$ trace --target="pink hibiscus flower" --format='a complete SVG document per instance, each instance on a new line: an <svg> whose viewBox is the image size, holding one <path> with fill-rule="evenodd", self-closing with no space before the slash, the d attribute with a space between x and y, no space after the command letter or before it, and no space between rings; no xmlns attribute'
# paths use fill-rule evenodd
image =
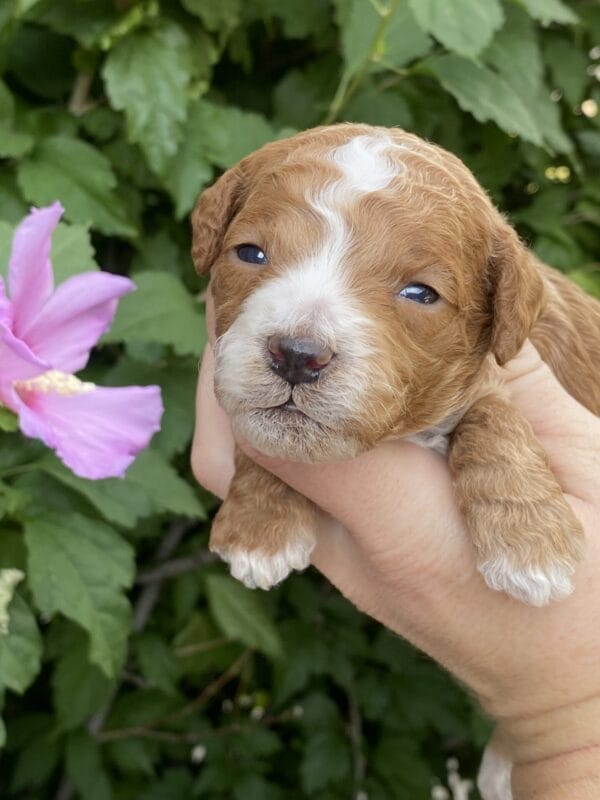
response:
<svg viewBox="0 0 600 800"><path fill-rule="evenodd" d="M69 278L55 290L50 255L52 234L64 210L57 201L49 207L32 210L15 231L9 264L8 297L0 277L0 403L18 414L20 429L26 436L41 439L78 476L93 479L121 476L158 429L163 409L159 386L107 388L79 380L74 374L86 365L92 348L112 322L119 298L135 289L134 283L123 277L101 272L82 273Z"/></svg>

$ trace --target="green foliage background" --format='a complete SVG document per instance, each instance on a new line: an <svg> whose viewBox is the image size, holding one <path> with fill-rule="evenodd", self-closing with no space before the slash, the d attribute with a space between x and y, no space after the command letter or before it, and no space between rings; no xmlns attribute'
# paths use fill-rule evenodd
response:
<svg viewBox="0 0 600 800"><path fill-rule="evenodd" d="M461 155L540 256L594 292L600 291L596 260L600 251L600 116L586 116L600 100L600 7L596 0L82 0L1 0L0 9L0 263L5 267L14 225L30 206L61 200L67 211L55 237L53 256L58 281L79 271L101 268L133 276L139 290L122 301L114 324L84 376L104 384L161 383L166 407L163 429L123 480L87 482L73 476L44 448L19 436L9 415L0 415L0 569L17 568L26 577L3 571L0 622L8 604L9 630L0 633L0 797L110 800L318 798L425 799L445 772L446 757L458 756L463 773L473 775L489 727L471 700L449 677L399 639L363 618L316 574L297 575L267 595L247 591L206 554L208 520L216 502L193 484L188 465L197 362L204 344L202 290L190 267L188 214L200 189L239 158L269 140L324 121L357 120L409 128Z"/></svg>

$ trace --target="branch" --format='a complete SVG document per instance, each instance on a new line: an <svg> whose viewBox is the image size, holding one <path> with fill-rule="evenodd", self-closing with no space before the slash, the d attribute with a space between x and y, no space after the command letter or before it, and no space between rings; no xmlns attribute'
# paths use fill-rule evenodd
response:
<svg viewBox="0 0 600 800"><path fill-rule="evenodd" d="M136 583L142 585L150 584L164 580L176 577L199 568L218 559L218 557L214 554L206 550L200 550L192 554L167 561L154 568L138 573L136 579Z"/></svg>

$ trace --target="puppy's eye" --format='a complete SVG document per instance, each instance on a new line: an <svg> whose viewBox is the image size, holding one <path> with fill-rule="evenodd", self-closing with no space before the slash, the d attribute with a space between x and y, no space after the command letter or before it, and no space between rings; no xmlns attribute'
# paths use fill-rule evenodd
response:
<svg viewBox="0 0 600 800"><path fill-rule="evenodd" d="M439 300L439 295L436 290L426 285L418 283L411 283L401 289L399 295L414 302L422 304L432 304Z"/></svg>
<svg viewBox="0 0 600 800"><path fill-rule="evenodd" d="M261 265L266 265L268 261L266 254L260 247L252 244L242 244L236 248L236 252L241 261L252 264Z"/></svg>

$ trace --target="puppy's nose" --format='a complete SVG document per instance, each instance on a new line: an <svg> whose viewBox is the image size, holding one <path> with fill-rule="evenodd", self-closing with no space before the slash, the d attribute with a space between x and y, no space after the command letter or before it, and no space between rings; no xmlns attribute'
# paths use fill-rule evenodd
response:
<svg viewBox="0 0 600 800"><path fill-rule="evenodd" d="M333 351L329 348L320 343L307 338L297 338L273 335L268 340L268 347L271 357L271 369L291 384L315 382L318 378L321 370L329 364L333 356Z"/></svg>

